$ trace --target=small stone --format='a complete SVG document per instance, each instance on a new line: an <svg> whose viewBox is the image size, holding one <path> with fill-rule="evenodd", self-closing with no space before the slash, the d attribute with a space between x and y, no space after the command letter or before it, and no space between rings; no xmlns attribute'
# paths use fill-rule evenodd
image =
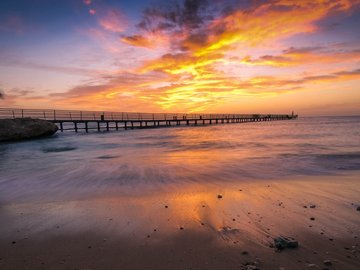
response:
<svg viewBox="0 0 360 270"><path fill-rule="evenodd" d="M231 219L234 221L235 221L235 218Z"/></svg>
<svg viewBox="0 0 360 270"><path fill-rule="evenodd" d="M308 208L306 205L302 207L307 208Z"/></svg>
<svg viewBox="0 0 360 270"><path fill-rule="evenodd" d="M168 208L168 205L165 205L165 208Z"/></svg>
<svg viewBox="0 0 360 270"><path fill-rule="evenodd" d="M184 228L182 227L180 227L180 230L184 230Z"/></svg>
<svg viewBox="0 0 360 270"><path fill-rule="evenodd" d="M244 251L243 250L242 255L248 255L248 251Z"/></svg>
<svg viewBox="0 0 360 270"><path fill-rule="evenodd" d="M147 235L147 238L150 238L150 235Z"/></svg>
<svg viewBox="0 0 360 270"><path fill-rule="evenodd" d="M313 217L311 217L310 220L314 221L316 219Z"/></svg>
<svg viewBox="0 0 360 270"><path fill-rule="evenodd" d="M201 224L203 227L205 225L202 221Z"/></svg>
<svg viewBox="0 0 360 270"><path fill-rule="evenodd" d="M331 260L324 260L323 263L328 266L332 265L332 264Z"/></svg>
<svg viewBox="0 0 360 270"><path fill-rule="evenodd" d="M16 241L12 241L12 244L16 244Z"/></svg>
<svg viewBox="0 0 360 270"><path fill-rule="evenodd" d="M308 264L308 267L311 268L316 268L318 266L315 264Z"/></svg>
<svg viewBox="0 0 360 270"><path fill-rule="evenodd" d="M311 205L308 207L312 208L316 208L316 205Z"/></svg>
<svg viewBox="0 0 360 270"><path fill-rule="evenodd" d="M88 249L91 249L93 247L89 246L88 245Z"/></svg>
<svg viewBox="0 0 360 270"><path fill-rule="evenodd" d="M275 246L278 250L280 250L288 248L297 248L298 246L298 241L292 238L282 236L278 236L280 237L274 238L274 242Z"/></svg>
<svg viewBox="0 0 360 270"><path fill-rule="evenodd" d="M217 197L219 199L221 199L223 197L220 193Z"/></svg>
<svg viewBox="0 0 360 270"><path fill-rule="evenodd" d="M358 206L356 210L359 211L360 211L360 206Z"/></svg>
<svg viewBox="0 0 360 270"><path fill-rule="evenodd" d="M329 238L329 241L333 241L334 239L333 238Z"/></svg>

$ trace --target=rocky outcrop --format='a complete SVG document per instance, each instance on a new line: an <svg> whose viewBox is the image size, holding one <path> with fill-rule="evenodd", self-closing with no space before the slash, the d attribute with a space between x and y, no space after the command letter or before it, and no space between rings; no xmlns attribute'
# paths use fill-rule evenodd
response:
<svg viewBox="0 0 360 270"><path fill-rule="evenodd" d="M30 139L47 136L53 135L59 129L56 125L50 122L44 120L38 119L25 118L21 119L0 119L0 141L14 141Z"/></svg>

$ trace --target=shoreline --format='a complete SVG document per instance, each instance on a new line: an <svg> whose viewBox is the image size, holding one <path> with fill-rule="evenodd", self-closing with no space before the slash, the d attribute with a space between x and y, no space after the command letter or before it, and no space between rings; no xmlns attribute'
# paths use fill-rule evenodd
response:
<svg viewBox="0 0 360 270"><path fill-rule="evenodd" d="M0 230L0 269L107 269L111 268L132 269L250 269L245 263L261 269L304 269L310 268L321 269L356 269L360 267L360 212L355 209L359 206L360 183L358 179L360 172L356 171L346 175L328 176L294 177L295 180L261 181L235 183L211 184L183 187L166 192L162 191L155 194L118 197L114 195L70 201L28 202L2 205L0 212L2 223ZM299 248L279 251L269 247L275 237L281 235L293 237L299 242ZM330 260L331 266L324 265L325 260Z"/></svg>

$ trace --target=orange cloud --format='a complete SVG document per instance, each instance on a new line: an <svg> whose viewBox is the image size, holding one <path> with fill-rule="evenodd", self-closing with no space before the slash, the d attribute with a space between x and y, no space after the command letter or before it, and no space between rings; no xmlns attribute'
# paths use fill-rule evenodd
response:
<svg viewBox="0 0 360 270"><path fill-rule="evenodd" d="M297 48L291 48L282 52L284 53L278 55L265 55L260 57L256 59L253 59L249 56L245 57L239 61L243 64L254 65L266 65L278 67L283 67L299 65L313 63L317 64L332 63L338 63L352 61L356 61L360 60L360 50L340 51L326 50L326 48L319 47Z"/></svg>

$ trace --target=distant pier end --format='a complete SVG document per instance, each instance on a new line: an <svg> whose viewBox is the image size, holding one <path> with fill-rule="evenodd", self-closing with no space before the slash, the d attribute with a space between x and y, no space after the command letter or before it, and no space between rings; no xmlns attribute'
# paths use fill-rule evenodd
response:
<svg viewBox="0 0 360 270"><path fill-rule="evenodd" d="M88 132L92 130L98 131L123 130L139 128L148 128L178 126L190 126L235 123L242 123L297 119L298 115L293 112L290 114L191 114L169 113L144 113L122 112L80 111L58 110L22 109L4 108L0 108L0 119L6 119L29 118L46 120L57 125L60 131L73 131L77 132L82 131Z"/></svg>

